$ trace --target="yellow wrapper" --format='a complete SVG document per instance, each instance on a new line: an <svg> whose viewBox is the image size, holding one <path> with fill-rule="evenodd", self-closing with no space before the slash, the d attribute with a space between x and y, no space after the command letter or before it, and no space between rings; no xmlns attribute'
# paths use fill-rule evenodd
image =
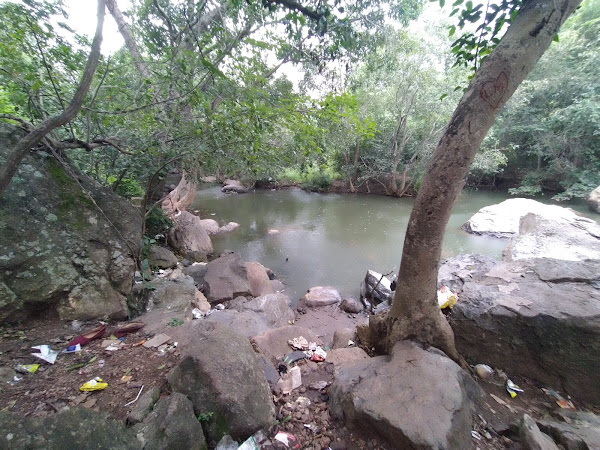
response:
<svg viewBox="0 0 600 450"><path fill-rule="evenodd" d="M108 383L104 383L102 379L100 378L96 378L87 382L79 388L82 391L91 391L102 390L108 387Z"/></svg>

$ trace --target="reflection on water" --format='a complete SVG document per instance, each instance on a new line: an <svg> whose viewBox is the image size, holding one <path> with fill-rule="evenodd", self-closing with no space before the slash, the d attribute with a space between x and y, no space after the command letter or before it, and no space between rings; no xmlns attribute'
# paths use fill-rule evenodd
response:
<svg viewBox="0 0 600 450"><path fill-rule="evenodd" d="M342 295L358 297L360 281L369 268L384 273L398 271L405 231L414 199L359 195L344 195L308 193L298 189L275 191L258 191L240 195L224 195L217 186L198 191L197 199L190 209L197 210L202 218L214 218L222 225L230 221L239 222L242 229L222 237L212 237L216 255L226 249L240 253L244 260L260 262L274 271L279 279L288 287L286 292L293 299L300 297L308 288L318 285L332 285L339 289ZM464 191L455 207L447 228L442 257L446 258L462 253L481 253L500 258L507 241L467 234L459 227L482 207L503 201L508 196L498 193ZM269 229L277 229L279 234L268 234Z"/></svg>

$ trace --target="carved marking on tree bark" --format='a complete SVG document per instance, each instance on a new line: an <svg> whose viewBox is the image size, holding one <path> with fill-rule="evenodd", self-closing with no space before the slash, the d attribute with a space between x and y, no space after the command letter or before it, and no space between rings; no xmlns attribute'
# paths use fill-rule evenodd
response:
<svg viewBox="0 0 600 450"><path fill-rule="evenodd" d="M488 103L493 109L497 109L501 102L506 91L508 83L508 77L505 72L501 72L498 76L495 81L488 81L484 83L480 91L480 95L482 99Z"/></svg>

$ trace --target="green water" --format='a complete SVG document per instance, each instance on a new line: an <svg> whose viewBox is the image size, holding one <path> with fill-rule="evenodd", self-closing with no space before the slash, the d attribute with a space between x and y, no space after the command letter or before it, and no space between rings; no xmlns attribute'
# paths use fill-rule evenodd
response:
<svg viewBox="0 0 600 450"><path fill-rule="evenodd" d="M274 271L279 279L288 287L286 292L292 299L299 298L310 287L320 285L333 285L345 296L358 297L360 281L369 268L383 273L398 272L406 226L413 204L413 199L363 195L308 193L299 189L251 192L243 195L224 195L218 186L198 191L197 199L190 209L197 210L202 218L213 218L222 225L230 221L240 223L241 229L222 237L212 237L216 255L226 249L239 253L244 260L260 262ZM482 207L498 203L508 198L507 194L476 191L464 191L456 205L447 228L442 256L446 258L463 253L481 253L500 259L507 241L468 234L459 227ZM279 230L278 234L268 234L269 229Z"/></svg>

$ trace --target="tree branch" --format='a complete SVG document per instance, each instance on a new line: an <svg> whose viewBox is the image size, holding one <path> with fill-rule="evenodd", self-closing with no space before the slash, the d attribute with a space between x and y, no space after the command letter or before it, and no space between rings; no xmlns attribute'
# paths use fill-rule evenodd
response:
<svg viewBox="0 0 600 450"><path fill-rule="evenodd" d="M36 146L45 136L53 130L71 121L76 116L79 111L92 82L99 59L102 39L102 34L105 11L105 5L104 0L98 0L97 13L98 20L95 35L93 40L90 54L80 82L71 102L65 110L60 114L49 118L43 121L38 127L31 131L17 143L0 170L0 198L2 198L9 184L17 170L20 164L31 148Z"/></svg>

